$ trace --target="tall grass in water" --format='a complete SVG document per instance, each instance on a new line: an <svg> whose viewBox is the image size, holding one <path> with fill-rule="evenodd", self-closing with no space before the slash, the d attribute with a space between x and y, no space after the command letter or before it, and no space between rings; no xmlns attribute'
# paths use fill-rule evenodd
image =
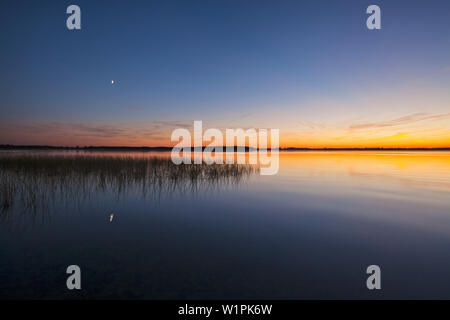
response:
<svg viewBox="0 0 450 320"><path fill-rule="evenodd" d="M66 155L1 155L0 160L0 191L2 212L16 205L20 205L27 209L35 210L44 207L53 201L67 201L71 202L89 197L99 191L115 193L118 197L127 192L139 191L145 196L150 193L155 194L194 190L201 186L206 188L215 187L224 184L236 184L250 175L258 171L257 167L248 165L224 164L174 165L170 159L154 157L106 156Z"/></svg>

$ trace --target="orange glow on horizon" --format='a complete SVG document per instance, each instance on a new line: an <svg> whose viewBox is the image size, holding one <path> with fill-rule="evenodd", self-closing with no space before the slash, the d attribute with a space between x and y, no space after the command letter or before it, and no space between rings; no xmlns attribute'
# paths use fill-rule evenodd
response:
<svg viewBox="0 0 450 320"><path fill-rule="evenodd" d="M275 124L270 128L279 129L279 148L286 148L292 147L297 148L450 148L450 114L444 114L440 116L425 116L418 114L388 121L370 122L355 125L348 121L339 124L331 123L324 123L319 125L301 126L289 124L288 120L278 119L279 125ZM159 147L163 146L172 147L179 143L170 141L171 135L176 126L166 126L152 127L143 123L136 123L130 122L125 125L109 124L67 124L63 123L55 124L0 124L0 144L23 145L80 146L104 146ZM222 133L225 142L225 128L217 123L205 121L203 128L203 135L207 129L217 127ZM235 124L231 129L244 128L244 130L252 127L249 123ZM193 128L185 127L191 134L193 140ZM209 145L210 141L203 140L203 146ZM271 129L267 126L258 126L264 128ZM222 145L218 143L213 145Z"/></svg>

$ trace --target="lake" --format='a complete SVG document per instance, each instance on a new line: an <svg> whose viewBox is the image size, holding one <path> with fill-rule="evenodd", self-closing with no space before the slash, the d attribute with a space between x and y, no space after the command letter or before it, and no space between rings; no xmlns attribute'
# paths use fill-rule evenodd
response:
<svg viewBox="0 0 450 320"><path fill-rule="evenodd" d="M371 299L450 298L450 152L350 151L306 151L302 152L280 152L280 169L277 175L263 176L253 169L201 169L194 177L191 171L162 174L168 164L154 162L158 169L147 173L150 179L142 179L138 165L131 171L119 164L97 166L87 161L89 169L72 164L70 174L56 170L58 165L46 164L45 172L39 164L30 171L9 167L3 169L3 184L9 183L15 199L6 201L11 195L4 196L4 206L0 210L0 298L47 299L307 299ZM82 276L82 289L70 291L66 287L68 265L80 265ZM368 290L366 267L375 264L381 267L381 290ZM106 162L105 157L168 158L169 153L95 153ZM90 158L91 152L41 152L27 154L77 157ZM15 153L3 150L0 154L0 167L5 158Z"/></svg>

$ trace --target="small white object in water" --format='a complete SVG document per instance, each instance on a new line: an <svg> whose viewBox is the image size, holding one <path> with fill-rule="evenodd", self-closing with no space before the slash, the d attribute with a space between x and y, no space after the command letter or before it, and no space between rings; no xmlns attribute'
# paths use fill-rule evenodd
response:
<svg viewBox="0 0 450 320"><path fill-rule="evenodd" d="M113 80L111 80L111 84L114 84L116 82Z"/></svg>
<svg viewBox="0 0 450 320"><path fill-rule="evenodd" d="M110 220L109 218L110 221L111 223L114 217L114 214L111 214L110 216Z"/></svg>

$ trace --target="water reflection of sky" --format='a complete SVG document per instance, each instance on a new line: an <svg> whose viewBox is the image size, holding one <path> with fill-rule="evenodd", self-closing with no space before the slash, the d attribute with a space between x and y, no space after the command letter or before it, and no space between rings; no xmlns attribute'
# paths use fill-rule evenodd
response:
<svg viewBox="0 0 450 320"><path fill-rule="evenodd" d="M0 260L0 297L103 298L326 298L450 298L450 260L448 254L450 243L450 153L441 152L280 152L280 172L274 176L253 175L241 184L193 194L188 192L175 194L160 198L142 198L138 192L120 198L108 193L92 194L89 200L75 206L61 206L34 218L27 212L16 213L21 224L0 223ZM79 264L83 271L84 290L77 293L65 290L65 268L70 264ZM371 264L380 264L382 272L382 292L369 292L365 286L365 268Z"/></svg>

